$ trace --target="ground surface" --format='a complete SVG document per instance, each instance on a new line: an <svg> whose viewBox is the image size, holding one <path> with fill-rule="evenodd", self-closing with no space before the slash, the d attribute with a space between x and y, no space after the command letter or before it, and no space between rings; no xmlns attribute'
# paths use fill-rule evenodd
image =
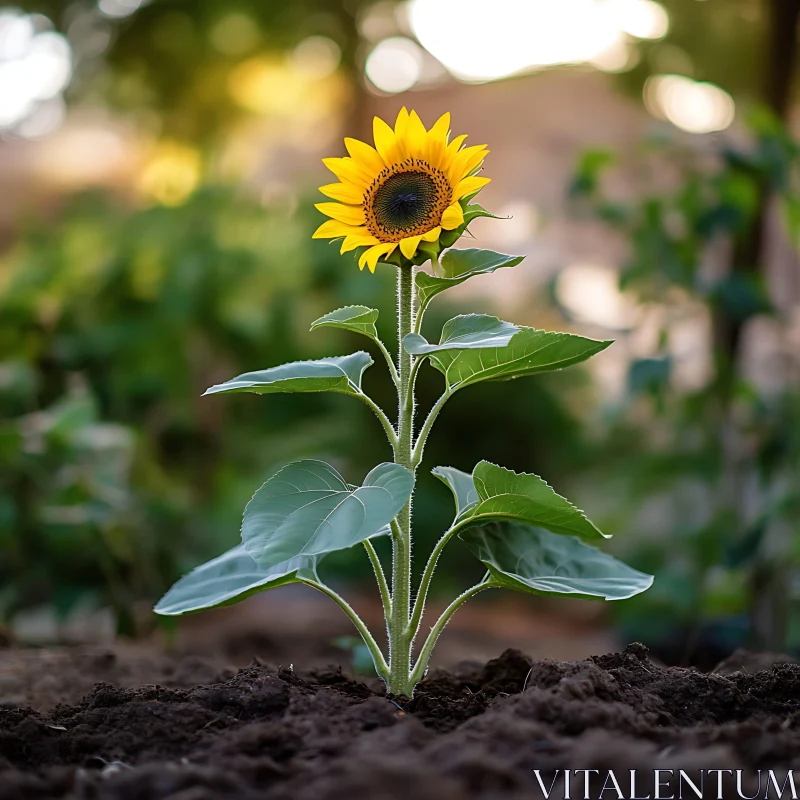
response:
<svg viewBox="0 0 800 800"><path fill-rule="evenodd" d="M527 798L539 796L532 769L663 769L800 767L800 666L770 657L733 656L713 674L655 665L641 645L631 645L624 652L575 662L534 661L513 650L484 665L465 665L450 673L434 673L420 686L413 701L387 699L376 684L353 682L334 668L305 674L257 663L235 672L194 656L177 663L123 659L110 652L62 654L55 670L54 656L27 656L25 675L59 675L50 682L28 683L30 707L17 708L11 694L18 690L6 674L5 701L0 708L0 798L62 798L73 800L232 800L328 798L436 798ZM53 698L90 683L95 685L81 700L52 707Z"/></svg>

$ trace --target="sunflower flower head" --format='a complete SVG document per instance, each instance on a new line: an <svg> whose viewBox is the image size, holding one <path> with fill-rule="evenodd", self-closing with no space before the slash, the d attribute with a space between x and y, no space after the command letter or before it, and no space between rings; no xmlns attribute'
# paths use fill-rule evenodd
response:
<svg viewBox="0 0 800 800"><path fill-rule="evenodd" d="M349 138L344 139L349 157L322 159L340 182L320 187L320 191L334 201L316 204L316 208L330 218L315 231L314 238L342 239L341 253L363 248L358 260L361 270L366 266L374 273L378 261L422 263L456 241L466 227L464 212L467 204L490 179L477 175L488 152L485 145L464 147L465 135L450 140L450 115L446 112L428 131L416 112L401 108L393 128L376 116L373 123L374 146Z"/></svg>

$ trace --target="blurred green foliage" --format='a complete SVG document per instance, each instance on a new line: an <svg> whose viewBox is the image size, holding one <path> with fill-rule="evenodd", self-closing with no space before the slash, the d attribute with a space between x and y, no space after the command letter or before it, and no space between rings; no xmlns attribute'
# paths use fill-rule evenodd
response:
<svg viewBox="0 0 800 800"><path fill-rule="evenodd" d="M234 405L199 399L206 386L252 368L307 356L325 342L308 338L306 321L327 308L347 282L332 279L334 252L307 239L310 220L294 219L226 189L207 189L181 207L126 211L108 197L86 196L69 204L56 223L34 222L0 264L0 341L3 468L0 483L0 580L5 614L32 603L53 600L63 613L81 593L101 590L121 613L134 597L155 596L179 571L236 536L238 513L265 469L304 453L319 453L354 437L364 421L361 410L327 397L277 398L266 407L248 398Z"/></svg>
<svg viewBox="0 0 800 800"><path fill-rule="evenodd" d="M800 645L796 630L800 529L800 392L795 355L772 367L777 386L758 386L742 373L744 342L750 324L770 319L784 338L791 319L771 301L767 271L766 209L773 209L794 247L800 239L797 209L800 198L800 146L769 113L751 115L749 143L735 144L722 139L714 150L690 149L663 138L646 142L641 153L643 183L672 169L671 190L646 190L631 199L612 199L604 188L606 173L615 160L611 153L595 152L584 154L571 188L577 211L594 216L623 235L631 253L620 271L619 286L642 306L661 309L656 351L629 364L626 399L610 422L609 434L597 455L604 479L621 499L615 513L621 530L636 528L629 555L639 567L658 575L653 590L618 609L632 634L649 641L668 638L678 628L689 635L676 657L690 659L701 635L717 639L721 652L743 643L749 632L751 644L776 648ZM674 326L699 302L709 325L699 328L696 352L708 352L713 362L701 386L682 390L675 386Z"/></svg>

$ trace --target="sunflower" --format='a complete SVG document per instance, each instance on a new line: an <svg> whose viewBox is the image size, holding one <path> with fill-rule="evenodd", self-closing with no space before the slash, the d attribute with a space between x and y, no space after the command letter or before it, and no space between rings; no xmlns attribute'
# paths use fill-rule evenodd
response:
<svg viewBox="0 0 800 800"><path fill-rule="evenodd" d="M439 238L443 231L454 231L464 225L463 201L475 195L491 179L475 175L488 152L485 145L463 147L465 135L449 140L450 113L443 114L429 131L415 112L401 108L393 128L376 116L373 121L374 147L353 138L343 140L350 157L322 159L340 182L319 187L321 192L335 201L316 204L316 208L330 218L315 231L313 238L342 239L341 254L365 246L358 263L362 270L366 264L373 273L379 258L390 258L398 248L405 259L414 259L421 242L434 246L423 250L438 252Z"/></svg>

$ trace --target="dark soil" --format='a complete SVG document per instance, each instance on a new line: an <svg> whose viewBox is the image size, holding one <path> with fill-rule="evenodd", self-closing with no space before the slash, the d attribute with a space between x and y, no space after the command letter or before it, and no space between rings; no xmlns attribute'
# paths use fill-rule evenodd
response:
<svg viewBox="0 0 800 800"><path fill-rule="evenodd" d="M307 674L256 664L238 671L214 674L214 667L196 661L161 684L130 689L100 681L81 701L45 710L0 706L0 799L65 798L72 800L225 800L354 798L444 800L460 798L530 798L540 796L533 769L613 769L620 775L631 769L756 769L800 767L800 665L771 658L732 657L715 673L657 666L642 645L631 645L624 652L571 663L545 660L533 662L515 650L481 666L466 666L452 673L435 673L420 685L413 700L382 697L376 684L357 683L334 669ZM113 673L112 656L82 663L82 678ZM197 685L186 686L191 672L204 676ZM748 672L748 662L764 669Z"/></svg>

